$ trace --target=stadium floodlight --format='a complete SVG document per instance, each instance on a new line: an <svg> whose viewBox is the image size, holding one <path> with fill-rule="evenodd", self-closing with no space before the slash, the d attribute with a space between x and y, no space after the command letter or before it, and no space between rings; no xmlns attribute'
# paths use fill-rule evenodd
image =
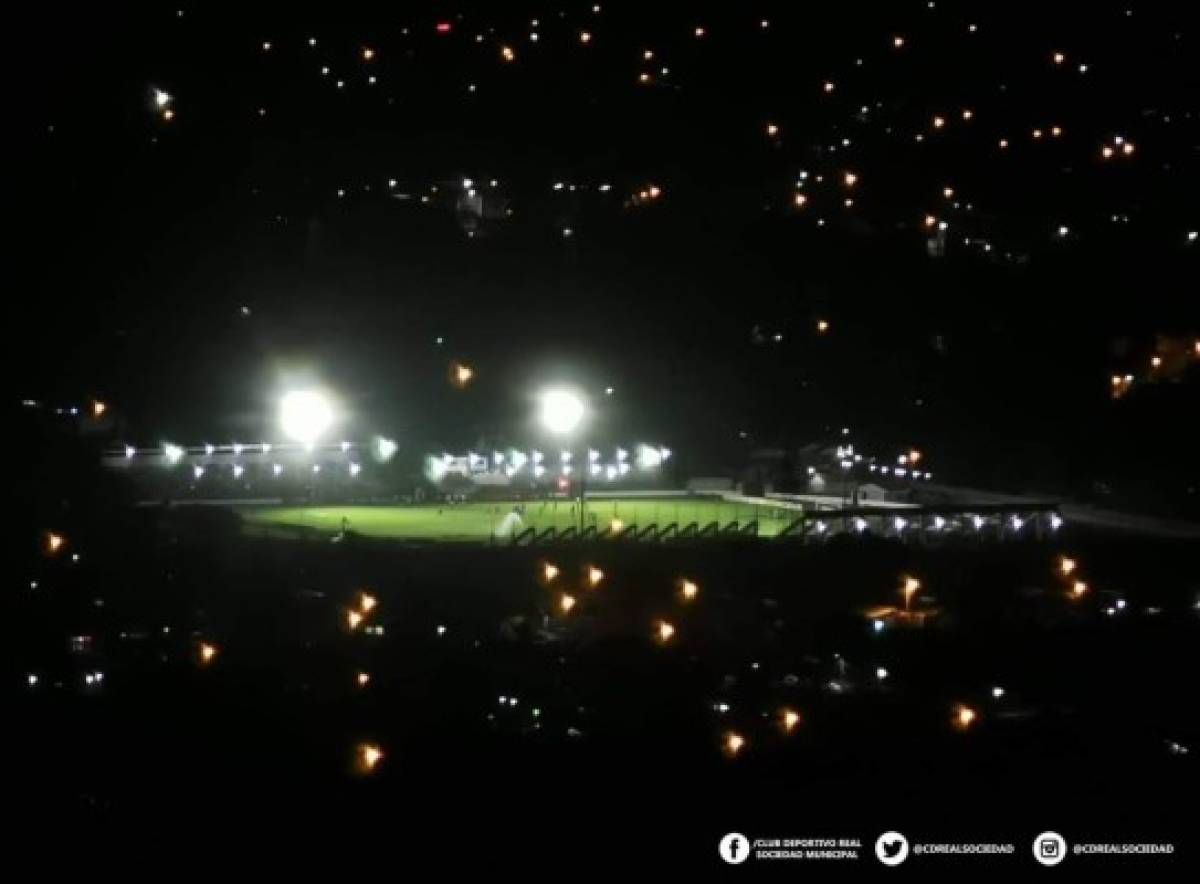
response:
<svg viewBox="0 0 1200 884"><path fill-rule="evenodd" d="M1012 515L1011 522L1012 526L1015 531L1020 531L1023 527L1025 521L1016 515Z"/></svg>
<svg viewBox="0 0 1200 884"><path fill-rule="evenodd" d="M235 442L232 446L232 450L235 455L240 455L243 450L243 444Z"/></svg>
<svg viewBox="0 0 1200 884"><path fill-rule="evenodd" d="M669 448L665 447L659 447L659 455L662 462L667 461L671 457L673 452Z"/></svg>
<svg viewBox="0 0 1200 884"><path fill-rule="evenodd" d="M184 453L184 449L180 446L170 443L164 444L164 454L168 463L173 464L177 463L182 457Z"/></svg>
<svg viewBox="0 0 1200 884"><path fill-rule="evenodd" d="M210 443L206 443L204 447L206 456L212 456L215 452L215 446Z"/></svg>
<svg viewBox="0 0 1200 884"><path fill-rule="evenodd" d="M611 464L606 467L606 478L611 481L616 477L618 471L616 466Z"/></svg>
<svg viewBox="0 0 1200 884"><path fill-rule="evenodd" d="M296 390L285 394L280 401L280 420L282 429L287 436L309 447L331 426L334 417L332 408L326 397L320 393L312 390Z"/></svg>
<svg viewBox="0 0 1200 884"><path fill-rule="evenodd" d="M517 472L517 468L510 464L504 468L505 475L511 478Z"/></svg>
<svg viewBox="0 0 1200 884"><path fill-rule="evenodd" d="M572 473L572 468L570 464L563 464L561 467L561 472L563 476L568 476Z"/></svg>
<svg viewBox="0 0 1200 884"><path fill-rule="evenodd" d="M540 464L544 460L544 456L542 452L535 450L531 451L531 457L532 461L535 465Z"/></svg>
<svg viewBox="0 0 1200 884"><path fill-rule="evenodd" d="M638 448L638 464L641 469L651 469L659 467L662 461L661 455L658 449L652 447L647 445L640 445Z"/></svg>
<svg viewBox="0 0 1200 884"><path fill-rule="evenodd" d="M599 463L592 462L589 466L589 471L590 475L596 476L600 474L603 469Z"/></svg>
<svg viewBox="0 0 1200 884"><path fill-rule="evenodd" d="M624 475L629 472L632 468L629 463L623 462L618 465L618 471L620 475Z"/></svg>
<svg viewBox="0 0 1200 884"><path fill-rule="evenodd" d="M907 525L907 520L901 517L897 516L894 520L895 527L898 532L902 532Z"/></svg>
<svg viewBox="0 0 1200 884"><path fill-rule="evenodd" d="M340 444L341 451L344 453L350 451L351 444L349 441L343 440Z"/></svg>
<svg viewBox="0 0 1200 884"><path fill-rule="evenodd" d="M533 470L533 474L535 478L540 478L544 475L546 470L542 465L539 464L534 466Z"/></svg>
<svg viewBox="0 0 1200 884"><path fill-rule="evenodd" d="M233 475L234 479L239 478L243 475L244 471L244 467L239 464L234 464L232 470Z"/></svg>
<svg viewBox="0 0 1200 884"><path fill-rule="evenodd" d="M576 394L564 389L550 389L541 395L540 419L543 426L551 432L557 434L567 434L573 432L584 418L586 407L582 398Z"/></svg>
<svg viewBox="0 0 1200 884"><path fill-rule="evenodd" d="M398 448L397 444L394 440L381 436L376 438L375 443L376 452L378 457L381 461L389 461L396 453Z"/></svg>
<svg viewBox="0 0 1200 884"><path fill-rule="evenodd" d="M446 475L448 463L443 459L431 456L427 460L427 474L432 481L439 482Z"/></svg>
<svg viewBox="0 0 1200 884"><path fill-rule="evenodd" d="M975 530L980 530L984 524L984 520L980 515L975 515L972 519Z"/></svg>
<svg viewBox="0 0 1200 884"><path fill-rule="evenodd" d="M867 526L867 522L860 517L855 519L855 527L858 532L861 533L866 530Z"/></svg>
<svg viewBox="0 0 1200 884"><path fill-rule="evenodd" d="M935 517L934 522L934 526L935 530L942 530L945 525L945 519L940 515Z"/></svg>
<svg viewBox="0 0 1200 884"><path fill-rule="evenodd" d="M1063 525L1063 520L1057 513L1053 513L1050 517L1051 530L1057 530Z"/></svg>
<svg viewBox="0 0 1200 884"><path fill-rule="evenodd" d="M271 450L271 444L264 441L261 445L261 450L263 454L269 453Z"/></svg>
<svg viewBox="0 0 1200 884"><path fill-rule="evenodd" d="M618 461L625 461L628 457L628 452L621 448L616 449L616 456Z"/></svg>
<svg viewBox="0 0 1200 884"><path fill-rule="evenodd" d="M272 469L274 476L280 476L283 471L283 466L278 463L274 463Z"/></svg>
<svg viewBox="0 0 1200 884"><path fill-rule="evenodd" d="M566 464L571 462L572 456L572 452L564 450L560 454L560 459L562 463Z"/></svg>
<svg viewBox="0 0 1200 884"><path fill-rule="evenodd" d="M518 450L513 450L511 457L511 464L514 472L521 469L528 461L527 455L523 452Z"/></svg>
<svg viewBox="0 0 1200 884"><path fill-rule="evenodd" d="M493 457L494 462L496 465L500 465L504 464L505 456L503 452L495 451Z"/></svg>
<svg viewBox="0 0 1200 884"><path fill-rule="evenodd" d="M124 448L124 453L126 458L130 459L134 457L136 453L136 449L132 445L126 444Z"/></svg>
<svg viewBox="0 0 1200 884"><path fill-rule="evenodd" d="M315 475L319 473L321 468L319 464L313 464L312 469L312 471Z"/></svg>
<svg viewBox="0 0 1200 884"><path fill-rule="evenodd" d="M349 464L349 473L352 478L357 476L361 470L361 465L353 462Z"/></svg>
<svg viewBox="0 0 1200 884"><path fill-rule="evenodd" d="M588 460L592 463L596 463L600 458L600 452L594 449L588 449Z"/></svg>
<svg viewBox="0 0 1200 884"><path fill-rule="evenodd" d="M193 474L195 479L199 479L203 476L204 472L204 467L196 464L193 468Z"/></svg>

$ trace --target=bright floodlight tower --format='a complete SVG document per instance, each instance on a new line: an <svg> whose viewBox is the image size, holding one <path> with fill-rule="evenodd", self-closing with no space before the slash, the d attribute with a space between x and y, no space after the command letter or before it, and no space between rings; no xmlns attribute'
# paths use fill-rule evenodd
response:
<svg viewBox="0 0 1200 884"><path fill-rule="evenodd" d="M333 408L328 398L320 392L313 390L297 390L286 393L280 400L279 413L281 429L289 438L306 446L312 446L332 425L334 418Z"/></svg>
<svg viewBox="0 0 1200 884"><path fill-rule="evenodd" d="M587 404L582 396L568 389L562 388L552 388L543 392L539 398L540 402L539 419L544 428L556 436L572 439L587 415ZM579 530L581 535L584 529L584 513L586 494L586 468L579 471Z"/></svg>

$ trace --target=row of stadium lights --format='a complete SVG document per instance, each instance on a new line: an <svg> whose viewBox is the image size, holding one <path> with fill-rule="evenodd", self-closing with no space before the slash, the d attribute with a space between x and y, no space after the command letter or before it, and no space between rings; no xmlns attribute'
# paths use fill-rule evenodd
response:
<svg viewBox="0 0 1200 884"><path fill-rule="evenodd" d="M192 468L194 478L199 480L207 473L207 467L196 463ZM231 468L232 477L237 480L244 475L245 467L240 464L233 464ZM348 464L348 473L351 478L356 477L361 471L361 465L355 461ZM272 464L272 475L276 477L281 476L284 471L284 466L277 462ZM314 463L311 467L312 474L317 474L321 473L321 465Z"/></svg>
<svg viewBox="0 0 1200 884"><path fill-rule="evenodd" d="M532 464L531 473L538 478L546 474L545 454L535 449L528 455L518 450L513 450L507 454L497 451L491 458L492 470L502 470L509 477L513 476L528 464ZM632 468L629 451L617 447L615 454L615 463L601 464L601 452L590 448L587 453L589 474L593 476L604 475L609 481L628 474ZM640 445L637 450L637 463L639 468L648 470L660 467L673 455L669 448ZM439 458L431 458L431 471L436 479L442 478L448 471L450 465L455 459L453 455L446 453ZM574 453L564 450L559 455L561 476L569 476L573 471ZM477 467L484 469L488 468L488 457L470 451L467 455L468 467L473 470Z"/></svg>
<svg viewBox="0 0 1200 884"><path fill-rule="evenodd" d="M188 454L199 456L211 457L219 453L231 453L236 456L246 453L255 453L268 454L277 449L272 443L246 444L235 442L228 446L216 446L212 444L206 444L201 448L189 449L173 443L165 443L161 448L139 449L127 443L122 451L126 460L131 460L138 456L152 456L161 454L169 465L175 465ZM384 437L377 437L374 444L375 451L381 460L389 460L398 450L397 442ZM349 441L342 441L336 448L343 453L349 453L354 446ZM306 453L313 453L316 449L312 443L301 446ZM279 452L298 450L298 446L278 446ZM276 463L277 474L283 469Z"/></svg>
<svg viewBox="0 0 1200 884"><path fill-rule="evenodd" d="M908 529L922 527L923 521L907 519L901 516L895 516L891 524L898 535ZM1002 529L1006 526L1014 532L1019 532L1025 527L1027 520L1015 514L999 524ZM934 517L929 527L935 531L942 531L951 527L946 519L940 515ZM984 517L977 514L971 517L971 525L975 531L982 531L989 521ZM855 532L859 534L865 533L869 526L867 520L861 517L855 517L853 524ZM1051 530L1056 531L1062 527L1063 519L1058 513L1050 513L1049 520ZM825 535L829 530L829 524L819 519L814 526L814 531L819 535Z"/></svg>

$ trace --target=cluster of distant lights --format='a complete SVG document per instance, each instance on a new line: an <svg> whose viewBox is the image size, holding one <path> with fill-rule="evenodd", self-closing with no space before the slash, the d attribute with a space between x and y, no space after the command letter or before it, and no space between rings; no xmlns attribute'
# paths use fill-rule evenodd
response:
<svg viewBox="0 0 1200 884"><path fill-rule="evenodd" d="M406 38L428 27L437 38L465 37L477 44L494 44L496 61L502 66L519 65L524 53L518 34L498 35L493 27L478 27L472 32L464 26L461 16L456 19L435 19L419 27L401 26L399 34ZM346 89L348 75L372 88L381 82L378 65L382 53L374 46L359 44L354 53L357 63L349 74L337 77L328 63L315 66L322 79L332 81L338 90ZM920 112L922 120L911 134L917 144L950 130L954 124L972 124L979 115L977 109L968 105ZM671 71L655 47L643 45L635 50L634 81L643 87L665 82ZM1100 161L1131 159L1136 151L1134 143L1118 134L1097 148ZM1092 63L1069 58L1063 49L1048 48L1044 57L1051 68L1070 70L1083 77L1091 72ZM150 89L150 107L165 123L175 119L176 96L154 85ZM1065 132L1062 124L1051 120L1029 125L1027 138L1033 143L1064 138ZM565 38L586 51L601 37L585 20L565 31ZM884 44L895 54L909 53L922 42L902 32L886 36ZM637 189L626 201L626 205L640 205L657 200L657 184ZM543 42L542 19L532 18L524 36L530 51ZM817 93L825 96L842 95L844 90L836 80L828 77L817 82ZM711 36L709 25L691 23L682 31L701 44ZM994 244L984 236L963 236L962 242L989 254L994 252ZM769 120L763 125L767 138L778 144L785 129L777 120ZM1069 223L1049 226L1051 238L1066 239L1073 234ZM1016 136L1006 134L993 136L1001 152L1008 152ZM933 222L925 224L941 235L950 227L949 221L933 214ZM798 191L791 197L795 207L802 208L810 203L810 195ZM752 20L750 27L765 33L773 29L769 19ZM827 147L830 152L850 147L852 140L843 136ZM269 38L258 43L263 54L275 52L276 43ZM979 23L968 22L961 26L969 37L980 33ZM845 210L853 207L856 198L847 194L840 199ZM575 227L568 225L559 228L563 237L574 237ZM303 40L310 51L321 45L315 36ZM856 68L863 68L865 58L859 57L852 62ZM470 81L466 91L476 93L479 84ZM602 8L597 4L591 8L591 16L599 16ZM1195 242L1195 230L1186 231L1188 243ZM598 188L603 193L613 188L607 181ZM873 107L865 103L860 112L864 117ZM266 107L258 107L257 116L266 116ZM388 180L389 189L394 189L397 183L395 178ZM338 187L338 197L344 197L348 190ZM816 223L823 228L827 219L821 216ZM556 182L555 189L564 189L563 182ZM1004 257L1011 260L1013 253L1005 251ZM874 108L882 108L882 102L875 102ZM927 7L936 11L936 2ZM420 200L429 203L428 194ZM473 182L462 189L471 190Z"/></svg>
<svg viewBox="0 0 1200 884"><path fill-rule="evenodd" d="M922 143L932 136L949 130L955 122L972 123L977 115L975 109L968 106L949 111L939 111L929 114L927 124L918 127L912 136L913 142ZM1100 147L1099 154L1102 161L1132 158L1136 151L1135 143L1118 134ZM1051 122L1032 126L1027 130L1029 140L1034 143L1062 139L1066 132L1060 123ZM792 205L798 209L807 209L813 198L803 190L810 173L803 171L792 195ZM950 223L932 212L924 215L924 228L940 235L949 229ZM979 246L984 253L993 253L994 245L988 238L964 236L962 240L966 246ZM764 125L765 136L776 146L782 137L782 126L773 120ZM835 142L823 146L829 154L851 147L851 138L843 136ZM1059 224L1051 228L1052 237L1062 240L1071 236L1072 230L1069 224ZM828 97L839 91L838 83L830 78L820 83L819 91ZM1049 62L1058 67L1069 65L1066 53L1057 50L1049 53ZM858 173L848 171L836 176L847 189L853 187L858 180ZM906 50L909 40L903 35L896 34L889 40L894 51ZM1013 142L1009 135L1001 135L995 142L1001 152L1007 152ZM843 209L851 209L856 202L852 195L839 196ZM1088 74L1091 66L1084 61L1074 66L1080 75ZM865 103L858 112L865 118L873 109ZM967 26L967 33L978 34L978 24L972 23ZM1196 241L1196 231L1189 230L1186 237L1189 244ZM827 218L817 217L817 227L825 227ZM813 177L818 184L825 180L825 176L818 174ZM861 67L864 59L856 58L854 66ZM875 109L883 108L882 102L875 102ZM1011 259L1013 253L1005 252L1005 257ZM886 131L891 134L893 128L889 126ZM966 208L969 212L972 207L968 202ZM935 4L929 3L929 9L935 8Z"/></svg>
<svg viewBox="0 0 1200 884"><path fill-rule="evenodd" d="M595 564L584 564L577 579L578 589L567 585L563 569L550 561L539 565L539 580L551 591L558 617L576 617L581 603L602 590L609 576ZM350 605L341 610L342 623L349 632L382 637L384 630L376 621L381 606L378 597L368 590L359 590ZM354 769L359 775L373 774L387 758L387 752L377 741L362 740L353 747ZM1064 554L1058 558L1054 570L1067 583L1069 599L1081 599L1090 589L1079 577L1080 562ZM976 727L984 715L979 706L957 701L949 706L948 726L964 733ZM781 705L762 716L785 737L793 733L805 723L802 713L790 705ZM651 619L646 638L662 647L679 643L679 621L660 616ZM914 604L924 587L921 579L909 574L900 576L899 593L903 601L903 609L894 609L891 615L903 619L912 616ZM751 748L751 739L741 730L725 729L719 733L718 750L731 761ZM211 640L203 639L195 644L194 657L197 667L213 667L223 650ZM701 593L698 583L686 576L675 581L677 602L685 607L695 602ZM91 668L81 675L82 687L95 690L105 684L105 672ZM368 690L374 679L369 671L359 670L353 674L352 684L359 690ZM1009 690L995 683L987 691L993 704L1005 702ZM518 709L520 697L505 692L496 700L503 709ZM1127 609L1126 599L1118 598L1102 610L1110 617ZM893 676L887 666L875 665L873 672L876 683L882 685ZM27 672L23 678L28 689L40 689L43 680L39 672ZM733 707L722 699L712 704L713 711L720 717L728 716ZM887 619L872 614L871 627L876 634L886 631ZM66 545L65 538L51 534L50 550L57 553ZM92 640L88 636L73 637L72 642L85 650ZM1169 750L1176 755L1187 751L1185 745L1168 743ZM435 630L438 637L446 636L447 628L440 623ZM829 690L843 690L843 685L836 680L828 684ZM541 718L541 708L533 706L530 713L535 720ZM577 728L567 728L567 736L579 736ZM844 665L839 654L833 655Z"/></svg>
<svg viewBox="0 0 1200 884"><path fill-rule="evenodd" d="M895 466L877 463L874 457L868 458L856 451L853 444L838 445L835 451L835 456L841 469L846 472L859 467L865 462L869 472L917 480L933 480L932 472L917 470L915 466L924 456L918 449L913 449L906 453L899 455ZM811 465L806 468L807 475L814 480L820 476L818 469Z"/></svg>
<svg viewBox="0 0 1200 884"><path fill-rule="evenodd" d="M1113 399L1120 399L1126 395L1132 390L1139 379L1132 373L1127 372L1123 374L1112 374L1110 378L1110 394ZM1154 381L1162 378L1165 364L1163 354L1155 352L1150 356L1147 369L1143 375L1143 379ZM1193 359L1200 360L1200 339L1196 339L1191 342L1190 354Z"/></svg>
<svg viewBox="0 0 1200 884"><path fill-rule="evenodd" d="M635 469L652 470L662 467L673 454L669 447L638 445L633 455L625 448L616 448L612 462L603 463L601 451L594 449L587 449L587 475L593 478L603 478L612 482L628 475ZM535 449L527 453L516 448L506 451L495 451L489 456L469 451L465 457L469 472L502 472L510 478L526 470L537 480L551 473L546 453ZM429 457L429 472L436 482L446 476L458 458L448 452L438 457ZM577 469L575 452L563 449L558 455L555 473L566 478L575 474Z"/></svg>

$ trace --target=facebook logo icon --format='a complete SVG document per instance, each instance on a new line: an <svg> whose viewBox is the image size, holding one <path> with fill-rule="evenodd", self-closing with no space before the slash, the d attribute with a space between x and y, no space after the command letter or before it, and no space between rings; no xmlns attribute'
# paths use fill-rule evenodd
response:
<svg viewBox="0 0 1200 884"><path fill-rule="evenodd" d="M719 854L724 861L730 864L740 864L750 857L750 843L747 837L738 833L729 833L723 837L719 843Z"/></svg>

